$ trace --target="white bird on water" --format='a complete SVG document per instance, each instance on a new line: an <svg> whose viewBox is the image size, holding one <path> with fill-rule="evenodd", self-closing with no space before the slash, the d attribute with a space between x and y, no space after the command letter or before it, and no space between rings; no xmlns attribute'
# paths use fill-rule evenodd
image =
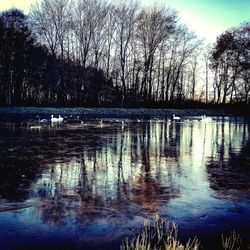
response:
<svg viewBox="0 0 250 250"><path fill-rule="evenodd" d="M51 123L58 123L59 122L59 118L54 117L54 115L51 115Z"/></svg>
<svg viewBox="0 0 250 250"><path fill-rule="evenodd" d="M63 122L64 118L59 115L58 121L59 123Z"/></svg>
<svg viewBox="0 0 250 250"><path fill-rule="evenodd" d="M37 119L39 120L33 120L27 123L31 126L28 127L31 129L40 129L43 127L40 125L45 125L49 122L48 121L47 119L43 119L41 120L39 115L37 115L36 118Z"/></svg>
<svg viewBox="0 0 250 250"><path fill-rule="evenodd" d="M47 119L40 119L40 116L38 115L35 117L39 120L38 121L39 126L40 124L45 125L49 123L49 120Z"/></svg>
<svg viewBox="0 0 250 250"><path fill-rule="evenodd" d="M203 115L201 121L204 122L212 121L212 118L210 117L206 117L206 115Z"/></svg>
<svg viewBox="0 0 250 250"><path fill-rule="evenodd" d="M62 123L64 119L64 118L59 115L59 117L57 118L53 116L55 115L51 115L51 123Z"/></svg>
<svg viewBox="0 0 250 250"><path fill-rule="evenodd" d="M174 121L180 121L181 119L181 118L177 116L176 117L174 113L172 116Z"/></svg>

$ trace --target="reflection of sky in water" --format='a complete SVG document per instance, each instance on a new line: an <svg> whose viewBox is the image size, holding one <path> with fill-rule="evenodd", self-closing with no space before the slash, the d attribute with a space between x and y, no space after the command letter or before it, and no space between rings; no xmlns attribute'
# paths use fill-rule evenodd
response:
<svg viewBox="0 0 250 250"><path fill-rule="evenodd" d="M237 184L241 182L247 182L249 171L238 166L237 171L243 174L235 178L234 162L245 164L249 156L248 152L249 146L249 125L243 122L228 119L205 123L192 121L181 123L149 122L118 124L111 124L95 130L86 128L73 133L72 131L32 131L19 128L5 129L9 132L1 138L0 144L4 158L3 164L9 164L11 157L20 157L26 159L25 152L39 167L30 169L34 174L23 173L15 174L16 181L21 184L8 187L8 178L14 177L14 172L2 171L3 181L0 187L0 234L0 247L6 242L7 249L20 244L52 244L70 244L71 248L79 248L87 242L95 246L115 242L113 250L121 238L132 233L132 228L136 228L144 217L157 211L168 219L176 221L184 230L197 234L199 230L204 231L213 229L219 231L232 227L241 230L239 224L249 222L249 188ZM22 199L12 190L23 188ZM12 236L18 239L15 243L11 242ZM8 189L8 195L4 194L6 185ZM239 194L244 198L239 201ZM47 239L47 243L40 242Z"/></svg>

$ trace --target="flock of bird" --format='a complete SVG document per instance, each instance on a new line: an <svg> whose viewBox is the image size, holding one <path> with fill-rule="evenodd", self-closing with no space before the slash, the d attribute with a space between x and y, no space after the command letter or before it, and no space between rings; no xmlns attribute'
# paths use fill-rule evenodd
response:
<svg viewBox="0 0 250 250"><path fill-rule="evenodd" d="M37 114L36 119L38 119L36 123L40 124L44 124L45 125L50 123L53 124L60 124L64 123L64 122L69 124L78 123L82 123L82 122L79 117L80 116L74 117L71 115L68 119L67 117L63 117L60 115L57 117L56 117L53 115L52 114L50 119L40 119L40 115L39 117Z"/></svg>
<svg viewBox="0 0 250 250"><path fill-rule="evenodd" d="M40 119L40 115L39 117L37 114L36 119L39 119L31 122L33 123L28 124L30 125L30 128L41 128L42 125L47 125L51 124L52 125L71 124L73 125L78 124L83 124L83 122L80 118L79 116L74 117L71 115L68 117L63 117L60 115L59 114L57 118L53 115L52 114L50 119ZM186 120L174 114L172 114L172 118L166 120L167 123L176 122L181 122ZM203 115L194 120L193 118L193 121L209 122L212 121L212 118L205 115ZM122 120L114 120L115 123L116 122L121 122L123 126L124 125L124 121ZM103 120L100 120L99 123L102 127L103 123ZM137 119L136 122L140 122L143 120ZM110 122L114 121L111 119L108 121ZM155 119L151 120L150 121L150 122L155 121Z"/></svg>
<svg viewBox="0 0 250 250"><path fill-rule="evenodd" d="M51 123L62 123L64 119L65 118L61 117L61 116L60 114L58 118L54 117L54 115L51 115Z"/></svg>
<svg viewBox="0 0 250 250"><path fill-rule="evenodd" d="M194 121L209 122L213 120L211 117L207 117L206 115L204 115L200 116L198 119L192 120ZM181 117L177 116L176 117L174 113L172 116L172 120L175 121L180 121L183 119Z"/></svg>

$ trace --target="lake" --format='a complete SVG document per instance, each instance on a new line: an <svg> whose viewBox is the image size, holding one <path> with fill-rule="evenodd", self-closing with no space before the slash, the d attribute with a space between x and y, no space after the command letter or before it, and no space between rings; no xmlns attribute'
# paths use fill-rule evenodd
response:
<svg viewBox="0 0 250 250"><path fill-rule="evenodd" d="M145 217L151 218L157 212L168 221L178 223L181 240L185 241L189 238L198 237L204 249L215 249L215 245L220 245L221 233L227 233L234 228L245 240L250 234L250 121L243 117L213 117L212 122L201 122L192 117L187 117L181 122L169 122L162 120L105 119L101 122L97 119L86 120L80 125L67 125L32 127L22 121L17 120L1 121L0 146L0 250L35 249L119 249L122 240L138 231Z"/></svg>

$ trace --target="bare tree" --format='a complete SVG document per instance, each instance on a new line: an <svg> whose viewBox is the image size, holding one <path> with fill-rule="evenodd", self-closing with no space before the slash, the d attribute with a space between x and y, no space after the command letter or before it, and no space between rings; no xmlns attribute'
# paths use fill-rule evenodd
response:
<svg viewBox="0 0 250 250"><path fill-rule="evenodd" d="M225 104L229 98L232 103L233 95L237 96L236 95L236 87L235 89L236 80L239 74L241 69L239 64L241 55L241 51L238 47L236 41L236 36L235 31L229 30L224 33L218 37L217 42L214 48L213 47L211 62L211 66L214 71L216 75L216 79L217 99L217 103L223 102L221 103Z"/></svg>
<svg viewBox="0 0 250 250"><path fill-rule="evenodd" d="M192 100L195 100L195 90L197 83L197 77L198 63L198 59L197 55L194 55L192 58L190 65L191 79L191 96Z"/></svg>
<svg viewBox="0 0 250 250"><path fill-rule="evenodd" d="M128 1L124 2L117 6L115 6L116 30L115 37L115 41L117 46L117 50L118 54L121 73L120 72L121 78L121 83L123 96L122 97L122 103L124 99L126 94L126 67L129 48L132 36L133 36L134 29L135 23L137 19L137 12L138 6L136 2Z"/></svg>
<svg viewBox="0 0 250 250"><path fill-rule="evenodd" d="M90 53L90 49L91 43L94 33L94 24L95 10L94 5L95 7L96 1L94 0L77 0L73 9L74 13L73 12L72 24L73 30L76 40L76 51L79 52L79 58L81 62L81 64L85 69L87 62Z"/></svg>
<svg viewBox="0 0 250 250"><path fill-rule="evenodd" d="M210 52L211 48L210 47L206 47L204 51L203 52L203 59L202 57L204 65L205 81L205 102L208 103L209 95L208 96L209 92L209 66Z"/></svg>
<svg viewBox="0 0 250 250"><path fill-rule="evenodd" d="M94 9L94 16L92 16L93 33L92 38L92 42L91 46L93 54L93 64L95 68L98 68L99 66L100 57L102 56L102 51L107 38L106 33L106 23L108 19L108 15L109 7L104 1L100 2L96 1L93 4L92 8Z"/></svg>
<svg viewBox="0 0 250 250"><path fill-rule="evenodd" d="M178 89L178 85L181 81L180 77L183 72L184 74L184 67L186 67L190 57L194 54L201 44L202 41L196 38L195 34L189 31L186 26L180 25L176 31L176 33L171 42L171 53L168 71L167 72L168 76L167 77L167 91L166 95L168 100L174 100L176 96L176 93Z"/></svg>
<svg viewBox="0 0 250 250"><path fill-rule="evenodd" d="M110 6L107 6L107 12L105 29L104 31L105 43L104 43L102 48L103 52L103 69L106 74L106 77L109 78L111 77L111 70L112 50L114 47L114 36L116 28L116 25L114 11L112 5L108 5Z"/></svg>
<svg viewBox="0 0 250 250"><path fill-rule="evenodd" d="M44 0L40 3L31 6L31 17L36 28L36 32L37 32L40 38L41 43L45 43L50 49L52 55L60 54L60 57L63 58L65 49L64 44L68 33L70 29L71 22L70 1L68 0Z"/></svg>
<svg viewBox="0 0 250 250"><path fill-rule="evenodd" d="M142 50L142 54L144 62L143 75L140 92L142 94L149 100L152 98L152 75L154 60L155 53L159 45L166 39L174 32L177 20L176 12L169 8L157 8L155 7L151 9L144 9L139 13L137 31L138 39L141 45Z"/></svg>

